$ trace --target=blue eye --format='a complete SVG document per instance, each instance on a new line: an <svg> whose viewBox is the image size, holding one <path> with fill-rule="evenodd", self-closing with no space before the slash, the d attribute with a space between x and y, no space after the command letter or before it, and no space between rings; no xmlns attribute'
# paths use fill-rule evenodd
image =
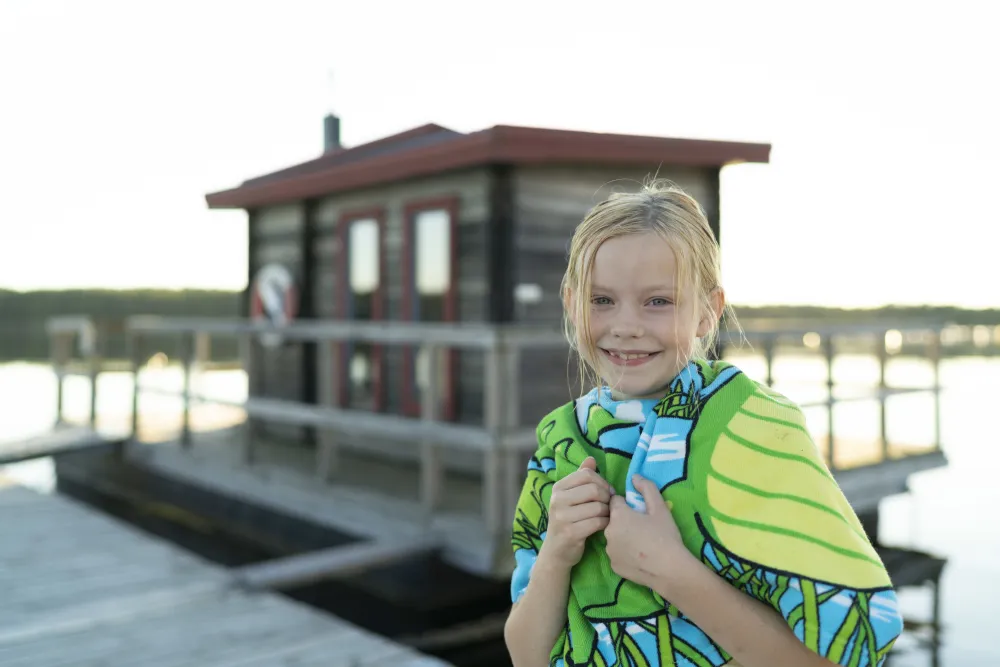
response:
<svg viewBox="0 0 1000 667"><path fill-rule="evenodd" d="M650 301L650 305L659 306L667 306L673 304L669 299L661 298L655 298Z"/></svg>
<svg viewBox="0 0 1000 667"><path fill-rule="evenodd" d="M592 303L595 305L608 305L612 302L607 297L600 296L592 298Z"/></svg>

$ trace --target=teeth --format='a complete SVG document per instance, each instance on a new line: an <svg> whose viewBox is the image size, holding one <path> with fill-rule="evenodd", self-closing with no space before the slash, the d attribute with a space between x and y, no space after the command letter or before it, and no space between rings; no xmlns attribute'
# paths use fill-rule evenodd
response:
<svg viewBox="0 0 1000 667"><path fill-rule="evenodd" d="M624 354L613 352L611 352L612 356L620 358L624 360L629 360L647 357L650 355L648 354Z"/></svg>

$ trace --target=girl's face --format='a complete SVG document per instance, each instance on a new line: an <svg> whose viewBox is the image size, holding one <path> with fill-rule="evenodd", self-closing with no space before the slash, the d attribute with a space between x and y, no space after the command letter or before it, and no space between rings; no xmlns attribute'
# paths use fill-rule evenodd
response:
<svg viewBox="0 0 1000 667"><path fill-rule="evenodd" d="M642 398L663 396L667 386L688 362L696 339L709 332L709 319L703 316L695 294L678 292L676 256L668 243L658 234L650 232L617 237L604 242L595 255L592 274L590 313L590 336L596 347L596 365L602 377L618 398Z"/></svg>

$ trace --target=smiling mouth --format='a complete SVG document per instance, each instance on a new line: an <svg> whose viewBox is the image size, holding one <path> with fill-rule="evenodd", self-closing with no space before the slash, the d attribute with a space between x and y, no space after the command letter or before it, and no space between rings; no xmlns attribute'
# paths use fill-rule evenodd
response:
<svg viewBox="0 0 1000 667"><path fill-rule="evenodd" d="M623 352L613 351L601 348L601 351L613 364L621 366L638 366L646 363L658 355L660 352Z"/></svg>

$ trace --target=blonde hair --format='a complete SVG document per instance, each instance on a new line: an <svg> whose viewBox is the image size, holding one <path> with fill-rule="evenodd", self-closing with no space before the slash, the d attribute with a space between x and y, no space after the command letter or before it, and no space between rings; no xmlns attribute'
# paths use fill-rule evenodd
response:
<svg viewBox="0 0 1000 667"><path fill-rule="evenodd" d="M654 180L645 184L638 192L613 194L593 207L574 231L571 241L567 268L562 280L560 293L564 307L564 331L571 348L579 356L581 389L585 391L588 379L602 383L596 362L597 350L590 334L591 277L594 259L600 246L609 239L628 235L652 232L659 234L670 246L676 257L678 294L697 294L696 303L687 305L698 308L699 316L712 312L712 292L721 287L720 253L716 239L704 211L695 199L670 181ZM715 346L718 334L719 321L714 321L708 334L697 340L691 354L693 358L702 357ZM726 304L726 314L733 318L731 310Z"/></svg>

